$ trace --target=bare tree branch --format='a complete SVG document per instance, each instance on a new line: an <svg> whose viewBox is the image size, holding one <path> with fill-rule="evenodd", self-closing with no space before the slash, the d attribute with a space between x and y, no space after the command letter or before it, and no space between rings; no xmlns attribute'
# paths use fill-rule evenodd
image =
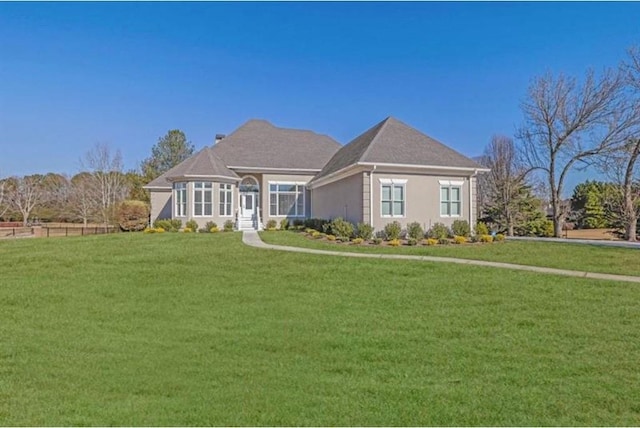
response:
<svg viewBox="0 0 640 428"><path fill-rule="evenodd" d="M33 176L13 177L9 180L8 187L8 202L12 207L21 213L24 226L27 226L30 214L35 207L42 202L45 196L44 187L44 177L40 175L31 175Z"/></svg>
<svg viewBox="0 0 640 428"><path fill-rule="evenodd" d="M118 202L122 201L126 196L128 192L127 184L123 171L122 155L117 150L113 156L107 144L98 144L94 145L94 148L87 152L81 161L81 165L90 173L89 184L89 188L81 190L86 193L86 199L83 198L84 203L92 199L93 201L93 208L99 213L101 221L107 226L113 219L113 211ZM90 199L89 200L89 195L93 195Z"/></svg>
<svg viewBox="0 0 640 428"><path fill-rule="evenodd" d="M525 119L524 123L517 133L521 143L519 155L530 171L539 170L544 173L548 182L553 213L554 231L556 236L561 236L564 214L561 208L561 200L564 183L568 174L576 164L587 164L593 157L612 150L630 137L632 131L640 122L640 118L634 112L635 108L629 100L625 91L625 81L623 73L608 69L598 78L593 71L588 71L582 83L578 84L575 79L560 75L556 78L550 74L534 79L529 88L527 98L521 105Z"/></svg>

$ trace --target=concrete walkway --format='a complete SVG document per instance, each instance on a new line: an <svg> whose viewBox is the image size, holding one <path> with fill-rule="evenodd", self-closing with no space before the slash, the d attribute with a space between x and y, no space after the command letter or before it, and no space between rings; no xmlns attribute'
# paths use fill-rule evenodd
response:
<svg viewBox="0 0 640 428"><path fill-rule="evenodd" d="M594 279L640 283L640 277L632 276L588 272L533 266L487 261L444 257L391 254L378 254L323 250L267 244L262 241L257 231L243 231L243 243L253 247L270 250L293 252L312 254L359 258L387 259L406 260L459 264L525 271L547 274Z"/></svg>

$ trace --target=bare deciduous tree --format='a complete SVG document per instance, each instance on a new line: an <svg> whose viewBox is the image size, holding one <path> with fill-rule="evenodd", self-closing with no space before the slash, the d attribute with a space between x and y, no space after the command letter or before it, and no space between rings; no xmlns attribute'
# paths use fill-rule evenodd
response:
<svg viewBox="0 0 640 428"><path fill-rule="evenodd" d="M6 193L7 183L5 179L0 179L0 218L4 218L5 213L7 212L9 208L9 203L8 205L7 200Z"/></svg>
<svg viewBox="0 0 640 428"><path fill-rule="evenodd" d="M620 192L619 197L614 197L612 207L617 213L625 229L625 238L630 241L636 241L637 231L637 222L640 215L640 191L638 158L640 158L640 126L636 125L628 137L618 145L615 150L607 153L601 158L600 166L607 176L613 180ZM631 112L640 122L640 47L634 47L628 50L628 57L621 66L629 91L627 95L631 104Z"/></svg>
<svg viewBox="0 0 640 428"><path fill-rule="evenodd" d="M7 185L8 188L7 197L9 204L15 209L21 213L23 221L23 225L27 226L30 215L35 206L41 203L45 197L44 184L44 177L40 175L30 175L32 176L14 177L10 179Z"/></svg>
<svg viewBox="0 0 640 428"><path fill-rule="evenodd" d="M493 211L497 220L506 228L509 236L514 236L514 228L519 209L519 202L525 182L526 169L519 164L516 149L512 139L504 136L494 136L486 148L480 161L483 165L491 169L489 173L483 175L482 189L485 196L484 204L487 210Z"/></svg>
<svg viewBox="0 0 640 428"><path fill-rule="evenodd" d="M98 143L89 151L85 155L81 162L82 166L90 173L90 190L93 194L93 202L96 210L99 214L101 220L106 226L112 221L113 215L113 211L118 202L122 201L128 192L126 181L123 171L123 167L122 156L118 150L112 155L110 148L105 144Z"/></svg>
<svg viewBox="0 0 640 428"><path fill-rule="evenodd" d="M98 217L98 199L93 178L90 173L82 172L73 177L70 181L70 204L69 209L71 214L76 218L81 219L85 228L89 221Z"/></svg>
<svg viewBox="0 0 640 428"><path fill-rule="evenodd" d="M550 74L534 79L528 90L528 98L521 104L525 119L524 124L518 131L518 136L521 142L522 158L531 171L538 170L543 172L549 187L553 218L555 236L561 236L564 217L561 202L564 183L568 173L576 164L587 165L593 162L594 157L614 148L616 144L629 138L630 129L638 123L638 118L633 115L631 106L625 92L625 80L623 74L615 71L607 70L598 78L592 70L588 72L582 84L578 84L576 79L562 75L555 77Z"/></svg>

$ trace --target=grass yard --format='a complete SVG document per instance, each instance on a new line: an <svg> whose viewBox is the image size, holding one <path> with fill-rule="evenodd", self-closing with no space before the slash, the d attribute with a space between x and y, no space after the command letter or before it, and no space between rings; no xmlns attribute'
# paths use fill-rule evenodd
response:
<svg viewBox="0 0 640 428"><path fill-rule="evenodd" d="M0 241L0 425L578 425L640 425L640 291L637 285L476 267L391 260L353 259L268 251L243 246L240 234L164 234L159 235L125 234L71 238ZM564 256L564 247L556 246L556 260ZM524 248L507 244L497 249L519 248L526 255ZM605 257L610 249L592 249Z"/></svg>
<svg viewBox="0 0 640 428"><path fill-rule="evenodd" d="M633 248L621 248L579 244L531 241L508 241L489 244L476 244L424 246L408 246L396 247L365 245L347 245L308 238L303 233L288 231L264 231L259 234L265 243L337 251L345 251L369 253L426 255L430 256L453 257L530 265L593 272L640 276L640 250Z"/></svg>

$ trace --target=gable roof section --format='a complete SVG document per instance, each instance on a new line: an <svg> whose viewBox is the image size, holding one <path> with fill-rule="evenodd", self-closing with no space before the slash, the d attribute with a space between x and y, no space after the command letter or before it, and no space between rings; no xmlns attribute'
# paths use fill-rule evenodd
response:
<svg viewBox="0 0 640 428"><path fill-rule="evenodd" d="M247 122L211 148L212 152L221 159L230 168L239 167L272 169L321 170L326 163L340 148L340 144L328 136L317 134L311 131L276 127L267 121L254 119Z"/></svg>
<svg viewBox="0 0 640 428"><path fill-rule="evenodd" d="M478 169L484 169L480 165L463 155L415 129L392 117L388 117L353 140L339 150L312 181L317 181L348 167L360 163L426 166Z"/></svg>
<svg viewBox="0 0 640 428"><path fill-rule="evenodd" d="M171 187L171 180L176 178L185 177L215 177L235 179L239 179L239 175L227 168L223 161L215 155L210 147L206 147L191 157L182 162L152 181L144 187L149 188L163 188Z"/></svg>

